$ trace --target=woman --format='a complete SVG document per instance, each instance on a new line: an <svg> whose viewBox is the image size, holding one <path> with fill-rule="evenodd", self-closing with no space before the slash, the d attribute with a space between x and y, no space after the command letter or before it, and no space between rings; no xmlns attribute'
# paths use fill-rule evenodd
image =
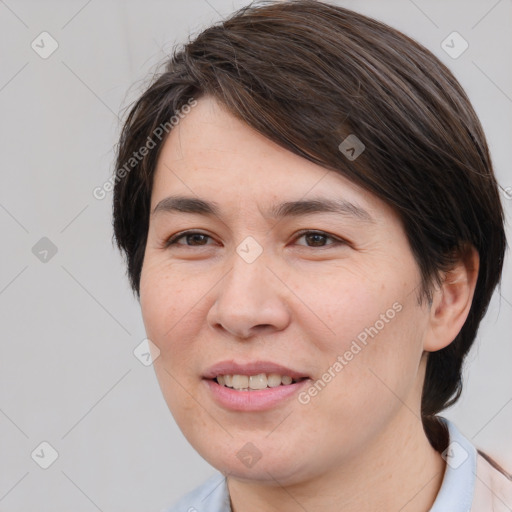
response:
<svg viewBox="0 0 512 512"><path fill-rule="evenodd" d="M460 398L462 366L501 274L506 243L499 194L483 130L467 97L449 70L425 48L388 26L349 10L311 0L297 0L250 6L205 31L173 55L166 68L131 109L118 148L114 197L114 229L118 246L126 255L131 286L140 300L143 319L155 356L154 366L165 399L181 430L196 450L220 473L181 499L170 511L415 511L508 511L512 507L510 474L478 450L440 412Z"/></svg>

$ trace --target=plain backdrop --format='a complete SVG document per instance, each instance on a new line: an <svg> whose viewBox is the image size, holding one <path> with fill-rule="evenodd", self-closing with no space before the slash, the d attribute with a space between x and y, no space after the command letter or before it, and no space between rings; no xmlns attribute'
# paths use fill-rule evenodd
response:
<svg viewBox="0 0 512 512"><path fill-rule="evenodd" d="M129 289L122 258L112 246L111 193L97 201L91 192L110 178L123 109L138 96L161 60L179 43L249 2L222 0L108 1L0 1L1 67L0 72L1 144L0 205L1 258L0 273L1 347L0 364L0 511L159 511L215 472L189 445L177 427L163 399L152 366L144 366L133 352L145 337L139 305ZM381 20L417 39L449 66L468 93L486 131L509 223L512 203L512 140L511 1L341 0L337 3ZM510 258L508 254L502 289L496 293L464 370L465 388L460 402L445 413L472 442L512 467L512 343L512 284ZM446 53L440 43L456 30L470 46L456 59ZM58 47L47 59L40 55L57 43ZM40 465L58 456L46 470Z"/></svg>

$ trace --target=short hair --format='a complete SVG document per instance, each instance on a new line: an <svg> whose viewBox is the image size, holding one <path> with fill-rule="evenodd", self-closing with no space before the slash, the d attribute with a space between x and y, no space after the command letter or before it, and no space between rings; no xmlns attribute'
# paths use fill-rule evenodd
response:
<svg viewBox="0 0 512 512"><path fill-rule="evenodd" d="M447 446L447 431L435 415L458 400L462 391L462 366L501 275L506 245L503 210L484 132L465 92L448 68L426 48L390 26L350 10L315 0L287 0L249 5L200 33L197 37L174 50L164 69L133 105L124 124L117 149L116 169L120 169L160 126L168 122L192 98L213 97L233 115L281 147L344 176L389 204L399 216L422 277L417 300L432 300L432 291L440 282L440 275L472 246L479 252L480 266L473 302L466 321L454 341L441 350L429 353L421 401L422 424L432 446L439 450ZM116 179L113 200L113 226L118 248L125 254L131 288L140 298L139 285L148 231L153 176L164 138L121 179ZM338 147L352 133L366 146L362 155L351 161Z"/></svg>

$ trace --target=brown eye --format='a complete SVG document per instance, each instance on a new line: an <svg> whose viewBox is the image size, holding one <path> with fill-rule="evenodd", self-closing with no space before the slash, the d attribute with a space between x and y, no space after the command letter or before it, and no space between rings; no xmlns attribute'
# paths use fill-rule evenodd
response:
<svg viewBox="0 0 512 512"><path fill-rule="evenodd" d="M307 242L307 247L325 247L338 245L342 243L342 241L326 233L319 231L304 231L296 240L304 237ZM323 243L327 240L331 240L333 242L327 244Z"/></svg>
<svg viewBox="0 0 512 512"><path fill-rule="evenodd" d="M188 231L173 236L169 238L166 242L165 247L168 247L172 245L184 245L188 247L199 246L203 246L207 245L206 242L207 239L211 238L210 236L200 232ZM178 244L177 242L183 238L185 238L187 242L186 244ZM192 241L192 243L188 244L189 241Z"/></svg>

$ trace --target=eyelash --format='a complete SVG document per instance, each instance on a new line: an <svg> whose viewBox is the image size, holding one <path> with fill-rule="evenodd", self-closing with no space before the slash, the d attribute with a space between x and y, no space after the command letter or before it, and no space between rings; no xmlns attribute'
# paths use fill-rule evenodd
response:
<svg viewBox="0 0 512 512"><path fill-rule="evenodd" d="M295 240L297 240L308 234L319 235L323 236L324 238L332 240L334 243L329 244L325 246L304 246L310 248L322 248L341 245L345 245L349 244L345 241L321 231L309 230L304 230L299 232ZM201 232L195 231L187 231L180 233L176 234L168 238L165 243L164 247L167 248L173 245L178 245L177 243L181 238L185 238L186 236L199 235L205 236L211 239L211 236ZM190 245L185 245L185 247L206 247L201 245L196 246Z"/></svg>

